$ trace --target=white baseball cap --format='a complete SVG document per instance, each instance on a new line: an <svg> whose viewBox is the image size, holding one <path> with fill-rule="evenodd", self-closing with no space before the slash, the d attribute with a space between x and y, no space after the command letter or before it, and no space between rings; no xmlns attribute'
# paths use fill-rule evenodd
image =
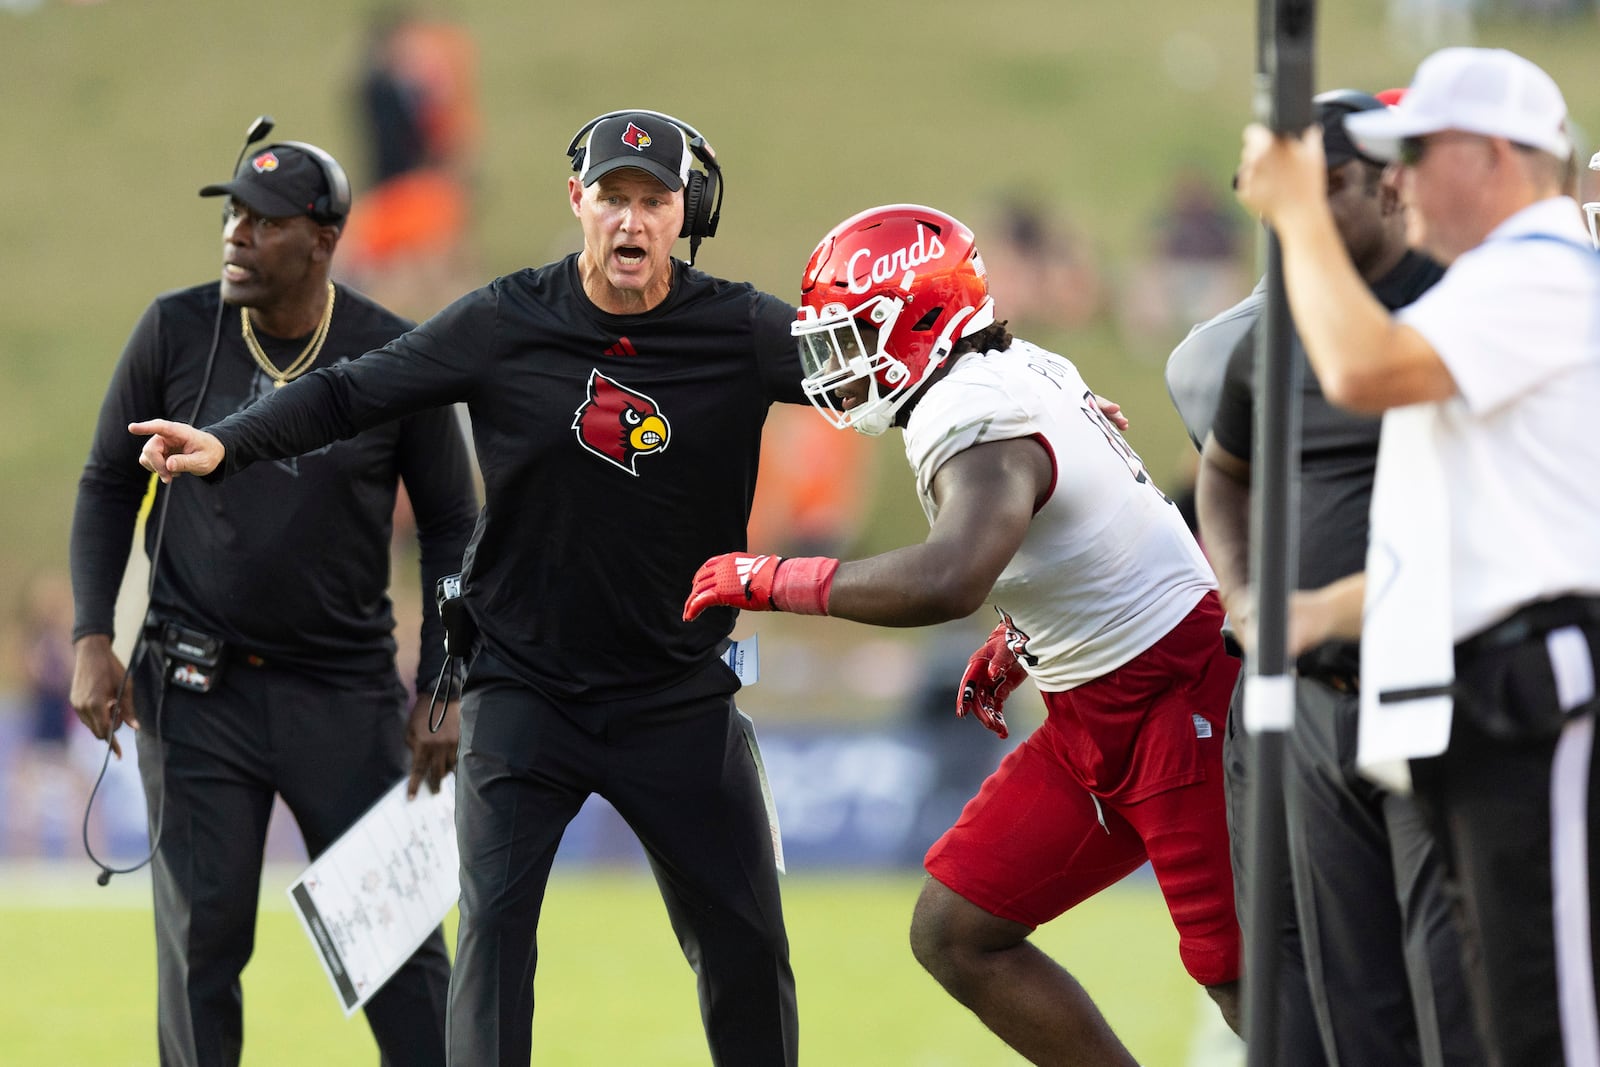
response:
<svg viewBox="0 0 1600 1067"><path fill-rule="evenodd" d="M1401 140L1453 129L1502 139L1541 150L1564 160L1570 158L1573 146L1567 131L1567 107L1555 80L1535 64L1509 50L1454 47L1437 51L1423 60L1399 105L1386 109L1355 113L1345 117L1346 130L1365 154L1390 162L1398 157Z"/></svg>

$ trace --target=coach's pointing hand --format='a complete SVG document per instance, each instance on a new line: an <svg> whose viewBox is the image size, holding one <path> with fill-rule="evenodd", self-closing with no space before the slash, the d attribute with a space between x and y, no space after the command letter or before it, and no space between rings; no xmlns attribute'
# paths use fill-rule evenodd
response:
<svg viewBox="0 0 1600 1067"><path fill-rule="evenodd" d="M210 474L220 466L226 449L214 435L186 424L164 420L151 420L129 424L129 432L137 436L150 436L140 454L140 465L157 474L163 483L170 483L174 476L187 473L202 476Z"/></svg>

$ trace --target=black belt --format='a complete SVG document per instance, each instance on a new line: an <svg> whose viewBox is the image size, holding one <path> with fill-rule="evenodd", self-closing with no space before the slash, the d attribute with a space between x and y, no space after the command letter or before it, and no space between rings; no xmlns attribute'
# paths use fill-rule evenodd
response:
<svg viewBox="0 0 1600 1067"><path fill-rule="evenodd" d="M1462 641L1454 647L1457 664L1472 660L1486 653L1514 646L1542 637L1549 632L1569 626L1590 627L1600 626L1600 597L1572 595L1531 603L1519 609L1504 620Z"/></svg>
<svg viewBox="0 0 1600 1067"><path fill-rule="evenodd" d="M1354 674L1330 671L1321 671L1309 673L1301 671L1300 675L1318 682L1342 694L1349 695L1359 695L1359 676Z"/></svg>
<svg viewBox="0 0 1600 1067"><path fill-rule="evenodd" d="M1354 695L1359 693L1360 652L1358 642L1334 640L1313 647L1300 655L1295 664L1297 674L1301 677L1315 680L1342 694Z"/></svg>

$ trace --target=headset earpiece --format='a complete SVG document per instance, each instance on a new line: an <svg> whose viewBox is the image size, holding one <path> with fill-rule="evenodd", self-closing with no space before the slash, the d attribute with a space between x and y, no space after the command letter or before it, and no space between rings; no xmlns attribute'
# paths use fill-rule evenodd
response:
<svg viewBox="0 0 1600 1067"><path fill-rule="evenodd" d="M705 170L691 170L685 190L685 218L683 236L694 238L705 238L715 236L720 219L722 185L720 167L713 151L703 137L692 132L689 139L690 150Z"/></svg>
<svg viewBox="0 0 1600 1067"><path fill-rule="evenodd" d="M341 226L349 215L352 201L350 181L342 166L325 150L305 142L295 141L282 141L266 146L263 151L275 147L292 147L309 156L320 168L329 191L318 197L312 206L312 214L316 221L330 219Z"/></svg>
<svg viewBox="0 0 1600 1067"><path fill-rule="evenodd" d="M682 238L687 237L704 236L704 221L702 217L706 179L702 172L691 170L684 188L684 213L682 227L678 236Z"/></svg>

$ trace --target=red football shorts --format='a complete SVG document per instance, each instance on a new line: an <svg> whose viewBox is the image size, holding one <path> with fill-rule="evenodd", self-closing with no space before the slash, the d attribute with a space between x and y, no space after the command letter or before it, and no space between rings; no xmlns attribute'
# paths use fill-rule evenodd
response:
<svg viewBox="0 0 1600 1067"><path fill-rule="evenodd" d="M1240 663L1225 653L1221 639L1222 612L1214 594L1207 594L1184 621L1148 650L1111 674L1065 692L1044 693L1047 720L1003 760L954 824L929 850L924 863L929 874L965 899L999 917L1037 928L1150 862L1180 937L1179 951L1186 970L1202 985L1212 986L1239 978L1240 934L1235 911L1223 785L1222 746L1228 706Z"/></svg>

